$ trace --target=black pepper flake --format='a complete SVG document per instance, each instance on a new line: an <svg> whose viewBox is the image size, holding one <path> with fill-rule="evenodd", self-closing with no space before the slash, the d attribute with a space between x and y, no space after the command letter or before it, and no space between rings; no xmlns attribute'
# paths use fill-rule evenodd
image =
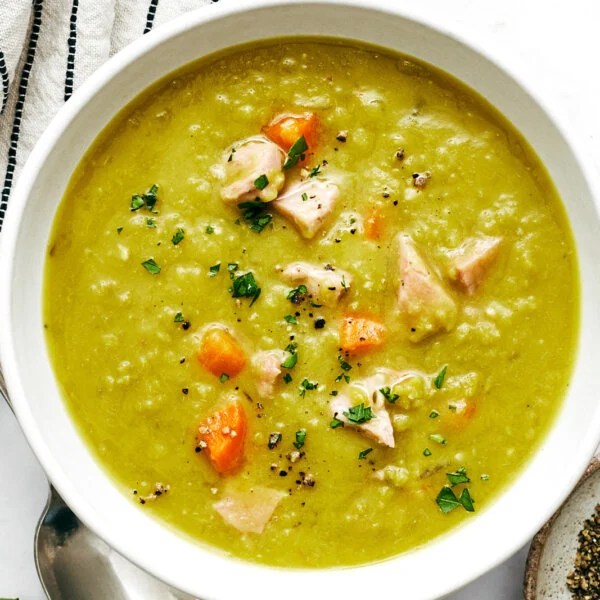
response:
<svg viewBox="0 0 600 600"><path fill-rule="evenodd" d="M386 199L390 197L390 194L388 192L384 192L382 195L384 199L385 198Z"/></svg>
<svg viewBox="0 0 600 600"><path fill-rule="evenodd" d="M187 395L189 392L189 388L182 388L182 390L181 390L184 395Z"/></svg>
<svg viewBox="0 0 600 600"><path fill-rule="evenodd" d="M287 471L282 469L282 470L279 471L279 476L281 477L285 477L289 474L288 473Z"/></svg>
<svg viewBox="0 0 600 600"><path fill-rule="evenodd" d="M182 328L185 330L187 330L191 327L191 323L188 321L184 321L182 324Z"/></svg>
<svg viewBox="0 0 600 600"><path fill-rule="evenodd" d="M325 327L326 321L324 318L316 318L314 324L315 329L322 329Z"/></svg>
<svg viewBox="0 0 600 600"><path fill-rule="evenodd" d="M336 140L341 141L339 142L345 143L347 140L347 131L340 131L336 137Z"/></svg>
<svg viewBox="0 0 600 600"><path fill-rule="evenodd" d="M575 558L574 569L567 577L567 585L572 594L573 598L585 600L595 600L600 598L600 504L596 504L594 515L584 522L583 528L578 535L579 544Z"/></svg>
<svg viewBox="0 0 600 600"><path fill-rule="evenodd" d="M393 203L394 206L397 206L398 204L398 200L394 200Z"/></svg>
<svg viewBox="0 0 600 600"><path fill-rule="evenodd" d="M186 361L185 357L182 357L179 361L180 364L182 364Z"/></svg>

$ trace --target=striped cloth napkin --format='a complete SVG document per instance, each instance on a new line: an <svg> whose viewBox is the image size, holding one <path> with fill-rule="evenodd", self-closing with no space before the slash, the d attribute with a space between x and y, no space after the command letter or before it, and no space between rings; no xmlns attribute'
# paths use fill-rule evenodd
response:
<svg viewBox="0 0 600 600"><path fill-rule="evenodd" d="M84 80L111 56L138 37L165 22L186 12L219 0L0 0L0 230L15 181L34 144L54 115Z"/></svg>

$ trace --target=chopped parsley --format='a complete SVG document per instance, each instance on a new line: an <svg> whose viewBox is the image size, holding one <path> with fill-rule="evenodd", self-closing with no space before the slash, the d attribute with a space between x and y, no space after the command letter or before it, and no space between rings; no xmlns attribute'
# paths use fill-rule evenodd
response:
<svg viewBox="0 0 600 600"><path fill-rule="evenodd" d="M284 318L285 321L290 324L297 324L298 322L297 318L295 316L291 315L285 315Z"/></svg>
<svg viewBox="0 0 600 600"><path fill-rule="evenodd" d="M142 266L150 273L154 275L158 275L161 271L161 267L154 261L155 260L151 258L141 263Z"/></svg>
<svg viewBox="0 0 600 600"><path fill-rule="evenodd" d="M429 434L429 439L441 445L446 445L447 441L441 434Z"/></svg>
<svg viewBox="0 0 600 600"><path fill-rule="evenodd" d="M303 202L304 200L304 202L308 200L308 196L306 192L302 193L301 198Z"/></svg>
<svg viewBox="0 0 600 600"><path fill-rule="evenodd" d="M374 418L371 407L367 406L363 403L358 404L358 405L351 407L348 411L344 411L343 414L348 420L350 423L357 424L362 424L367 422Z"/></svg>
<svg viewBox="0 0 600 600"><path fill-rule="evenodd" d="M258 285L252 272L248 272L236 277L234 275L232 286L229 290L233 298L246 297L252 299L250 306L257 300L261 293L261 289ZM233 275L233 270L229 272Z"/></svg>
<svg viewBox="0 0 600 600"><path fill-rule="evenodd" d="M310 178L314 177L320 173L320 169L321 165L320 164L313 168L312 169L309 175Z"/></svg>
<svg viewBox="0 0 600 600"><path fill-rule="evenodd" d="M288 369L292 369L297 363L298 359L298 354L294 351L292 352L288 350L289 354L283 362L281 363L281 367Z"/></svg>
<svg viewBox="0 0 600 600"><path fill-rule="evenodd" d="M436 498L436 502L443 513L448 513L452 511L461 505L461 504L453 490L451 488L444 486L440 491Z"/></svg>
<svg viewBox="0 0 600 600"><path fill-rule="evenodd" d="M155 220L151 218L147 218L146 221L146 226L150 228L156 228L156 224Z"/></svg>
<svg viewBox="0 0 600 600"><path fill-rule="evenodd" d="M336 429L340 427L344 427L344 422L341 420L334 417L334 419L330 422L330 426L332 429Z"/></svg>
<svg viewBox="0 0 600 600"><path fill-rule="evenodd" d="M209 267L209 276L212 277L216 276L219 273L220 269L220 263Z"/></svg>
<svg viewBox="0 0 600 600"><path fill-rule="evenodd" d="M136 211L144 207L146 207L150 212L154 212L154 208L158 200L157 195L158 189L158 185L153 184L147 192L142 194L135 194L131 197L130 208L131 212Z"/></svg>
<svg viewBox="0 0 600 600"><path fill-rule="evenodd" d="M175 246L179 244L184 238L184 231L182 228L178 228L176 232L172 237L172 242Z"/></svg>
<svg viewBox="0 0 600 600"><path fill-rule="evenodd" d="M289 149L287 158L284 164L284 169L289 169L293 167L302 159L304 154L308 149L308 145L304 137L305 136L300 136Z"/></svg>
<svg viewBox="0 0 600 600"><path fill-rule="evenodd" d="M273 218L272 214L265 212L268 204L255 199L254 201L247 201L238 204L238 208L242 211L242 215L245 221L249 222L249 228L257 233L261 233L267 225L271 222Z"/></svg>
<svg viewBox="0 0 600 600"><path fill-rule="evenodd" d="M287 384L289 384L293 380L291 375L289 373L285 373L283 377L283 381Z"/></svg>
<svg viewBox="0 0 600 600"><path fill-rule="evenodd" d="M392 393L390 387L384 387L379 389L379 392L383 395L386 400L392 404L394 404L399 397L399 394Z"/></svg>
<svg viewBox="0 0 600 600"><path fill-rule="evenodd" d="M262 190L266 188L269 183L269 182L268 178L266 174L262 174L254 181L254 185L258 190Z"/></svg>
<svg viewBox="0 0 600 600"><path fill-rule="evenodd" d="M319 383L315 382L311 382L307 379L305 378L302 382L299 388L299 395L304 398L306 391L309 391L317 389Z"/></svg>
<svg viewBox="0 0 600 600"><path fill-rule="evenodd" d="M423 455L427 457L431 456L432 454L431 450L429 448L425 448L423 452Z"/></svg>
<svg viewBox="0 0 600 600"><path fill-rule="evenodd" d="M174 322L177 323L185 322L183 321L185 320L182 313L182 312L177 312L174 318Z"/></svg>
<svg viewBox="0 0 600 600"><path fill-rule="evenodd" d="M350 376L347 374L341 373L335 378L335 382L338 383L343 379L347 382L345 383L349 383L350 379Z"/></svg>
<svg viewBox="0 0 600 600"><path fill-rule="evenodd" d="M361 459L365 459L373 450L372 446L368 448L359 452L358 458Z"/></svg>
<svg viewBox="0 0 600 600"><path fill-rule="evenodd" d="M475 510L473 503L473 499L471 497L468 489L464 488L459 498L459 501L466 511L470 512L474 512Z"/></svg>
<svg viewBox="0 0 600 600"><path fill-rule="evenodd" d="M287 295L287 299L291 301L294 304L300 304L305 298L308 293L308 289L306 285L302 284L297 287L291 290Z"/></svg>
<svg viewBox="0 0 600 600"><path fill-rule="evenodd" d="M293 444L298 450L302 448L304 446L307 433L306 430L303 429L298 431L295 434L295 440Z"/></svg>
<svg viewBox="0 0 600 600"><path fill-rule="evenodd" d="M206 234L213 234L215 231L214 227L210 225L207 225L205 230Z"/></svg>
<svg viewBox="0 0 600 600"><path fill-rule="evenodd" d="M348 371L352 369L352 367L349 363L345 361L341 355L338 356L338 361L342 370L347 372Z"/></svg>
<svg viewBox="0 0 600 600"><path fill-rule="evenodd" d="M118 227L116 230L119 235L123 230L123 227Z"/></svg>
<svg viewBox="0 0 600 600"><path fill-rule="evenodd" d="M435 378L434 380L434 384L437 389L441 389L443 385L447 371L447 365L441 369L441 370Z"/></svg>
<svg viewBox="0 0 600 600"><path fill-rule="evenodd" d="M230 378L230 376L226 373L222 373L219 378L219 380L222 384L223 383L227 382Z"/></svg>
<svg viewBox="0 0 600 600"><path fill-rule="evenodd" d="M449 481L452 487L456 486L456 485L470 482L470 478L467 475L465 468L460 468L454 472L446 474Z"/></svg>
<svg viewBox="0 0 600 600"><path fill-rule="evenodd" d="M488 481L489 479L489 475L485 474L481 474L480 477L481 480L484 481Z"/></svg>
<svg viewBox="0 0 600 600"><path fill-rule="evenodd" d="M275 448L282 439L282 434L279 432L274 432L269 435L268 448L272 450L273 449Z"/></svg>
<svg viewBox="0 0 600 600"><path fill-rule="evenodd" d="M228 271L230 275L230 279L234 280L234 272L238 270L239 266L237 263L228 263L227 268Z"/></svg>
<svg viewBox="0 0 600 600"><path fill-rule="evenodd" d="M434 409L430 412L429 417L429 418L434 419L438 417L440 413L436 410Z"/></svg>

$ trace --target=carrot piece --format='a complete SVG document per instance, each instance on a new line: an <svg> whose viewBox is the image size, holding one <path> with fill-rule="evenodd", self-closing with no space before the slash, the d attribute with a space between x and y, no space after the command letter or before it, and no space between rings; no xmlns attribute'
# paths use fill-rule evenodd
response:
<svg viewBox="0 0 600 600"><path fill-rule="evenodd" d="M364 229L365 237L370 240L377 241L381 239L385 224L384 216L378 207L374 207L369 212L364 222Z"/></svg>
<svg viewBox="0 0 600 600"><path fill-rule="evenodd" d="M453 407L448 411L444 418L444 423L449 429L456 430L464 429L473 419L477 411L477 405L474 399L463 399L456 401L450 401L448 405Z"/></svg>
<svg viewBox="0 0 600 600"><path fill-rule="evenodd" d="M240 402L234 401L216 411L201 422L198 427L197 440L197 447L206 452L214 469L221 474L228 473L236 469L242 464L244 457L244 447L248 424L247 416Z"/></svg>
<svg viewBox="0 0 600 600"><path fill-rule="evenodd" d="M311 151L317 143L318 134L317 130L318 126L318 117L313 113L308 112L302 114L284 113L277 116L267 125L262 129L266 136L281 147L287 152L302 135Z"/></svg>
<svg viewBox="0 0 600 600"><path fill-rule="evenodd" d="M354 313L345 316L342 320L340 332L340 336L341 346L344 351L353 352L358 352L368 350L379 346L383 344L385 340L385 327L381 321L375 316L366 313L362 314Z"/></svg>
<svg viewBox="0 0 600 600"><path fill-rule="evenodd" d="M246 357L243 349L239 343L229 331L219 326L212 326L204 333L197 356L200 363L204 368L214 375L218 377L224 374L233 377L239 374L244 368L246 364Z"/></svg>

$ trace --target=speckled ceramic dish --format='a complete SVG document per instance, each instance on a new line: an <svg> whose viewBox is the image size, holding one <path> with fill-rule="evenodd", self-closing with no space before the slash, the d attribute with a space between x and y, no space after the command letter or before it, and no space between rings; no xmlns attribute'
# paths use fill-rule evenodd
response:
<svg viewBox="0 0 600 600"><path fill-rule="evenodd" d="M565 502L534 538L528 555L524 585L524 600L570 600L572 595L567 586L567 576L573 571L578 545L578 535L586 521L593 515L595 507L600 501L600 458L594 458L573 492Z"/></svg>

